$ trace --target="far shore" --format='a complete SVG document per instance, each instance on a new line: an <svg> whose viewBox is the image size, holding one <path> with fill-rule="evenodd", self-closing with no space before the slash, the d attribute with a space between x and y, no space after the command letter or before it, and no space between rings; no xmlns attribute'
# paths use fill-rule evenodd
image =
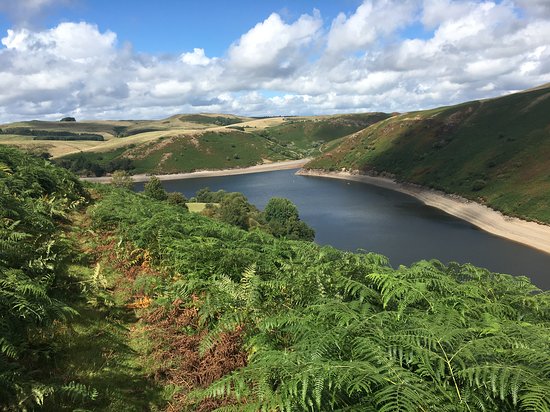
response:
<svg viewBox="0 0 550 412"><path fill-rule="evenodd" d="M214 170L205 170L186 173L182 173L155 175L158 179L162 181L198 178L224 176L257 173L281 170L293 169L300 168L312 159L307 158L305 159L275 162L267 162L262 164L249 167ZM112 179L111 175L101 177L82 177L81 180L102 183L110 183ZM131 175L134 182L148 182L153 175L143 174Z"/></svg>
<svg viewBox="0 0 550 412"><path fill-rule="evenodd" d="M401 192L413 196L429 206L437 208L449 214L466 221L487 232L531 247L550 254L550 226L527 221L505 215L488 207L456 195L451 195L438 191L412 184L399 183L387 177L372 176L345 172L327 172L319 170L310 170L302 169L296 173L300 175L348 180L361 182Z"/></svg>

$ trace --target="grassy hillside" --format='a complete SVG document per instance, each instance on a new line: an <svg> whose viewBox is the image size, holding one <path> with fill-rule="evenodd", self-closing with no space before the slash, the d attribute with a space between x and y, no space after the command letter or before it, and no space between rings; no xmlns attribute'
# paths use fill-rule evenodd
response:
<svg viewBox="0 0 550 412"><path fill-rule="evenodd" d="M332 170L350 169L365 172L386 171L403 180L417 183L480 201L507 214L550 223L550 85L537 89L493 99L469 102L455 106L398 115L374 125L342 141L340 145L326 152L305 167Z"/></svg>
<svg viewBox="0 0 550 412"><path fill-rule="evenodd" d="M266 128L262 134L268 138L292 149L304 150L314 152L315 149L321 148L323 144L361 130L379 121L386 119L390 115L383 113L370 113L366 114L358 114L327 116L287 118L284 123L270 128Z"/></svg>
<svg viewBox="0 0 550 412"><path fill-rule="evenodd" d="M83 184L68 172L4 146L0 151L0 409L10 411L223 411L431 411L547 411L550 405L550 300L524 277L497 274L469 265L444 265L434 259L394 270L383 256L371 253L349 253L303 241L273 236L248 219L247 231L229 223L234 214L252 214L243 195L200 190L196 197L222 196L218 221L188 211L185 207L152 197L153 191L138 194L118 187ZM286 221L289 204L280 199L271 204L280 206L264 212L267 224L277 217Z"/></svg>
<svg viewBox="0 0 550 412"><path fill-rule="evenodd" d="M177 115L161 121L79 123L75 122L33 122L19 123L3 126L0 135L0 142L31 149L38 153L49 152L57 155L58 163L79 174L100 175L122 168L133 173L167 173L186 172L204 169L217 169L249 166L262 163L266 160L272 161L301 158L319 154L325 143L362 129L389 116L381 113L291 118L267 118L255 119L226 115L203 114L191 115ZM94 136L103 137L103 141L74 141L87 137L85 130L93 131ZM33 139L56 138L57 135L67 135L64 141L38 141Z"/></svg>
<svg viewBox="0 0 550 412"><path fill-rule="evenodd" d="M196 131L249 121L252 119L233 115L201 114L199 115L176 115L162 120L116 120L94 121L29 121L0 125L0 144L8 144L36 152L44 152L56 157L82 151L107 151L131 144L123 138L132 137L134 142L154 140L168 132ZM103 136L104 143L75 142L40 142L32 141L42 137L47 136L49 131L53 135L63 132L70 134L87 134L91 133Z"/></svg>

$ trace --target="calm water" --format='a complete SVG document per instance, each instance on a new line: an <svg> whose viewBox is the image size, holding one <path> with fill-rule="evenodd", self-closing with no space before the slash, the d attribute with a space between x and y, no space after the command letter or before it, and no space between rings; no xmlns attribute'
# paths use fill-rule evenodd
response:
<svg viewBox="0 0 550 412"><path fill-rule="evenodd" d="M497 272L529 276L535 284L544 289L550 289L550 255L486 233L465 222L438 210L424 205L413 197L397 192L357 182L294 175L294 170L219 177L190 179L162 182L167 191L178 191L190 198L199 188L208 187L212 190L238 191L244 193L253 204L262 209L271 197L286 197L297 205L302 219L315 229L317 244L328 244L340 249L353 251L361 249L380 253L390 258L391 266L406 265L419 260L435 258L445 263L452 261L474 264ZM143 184L139 184L138 190L142 190Z"/></svg>

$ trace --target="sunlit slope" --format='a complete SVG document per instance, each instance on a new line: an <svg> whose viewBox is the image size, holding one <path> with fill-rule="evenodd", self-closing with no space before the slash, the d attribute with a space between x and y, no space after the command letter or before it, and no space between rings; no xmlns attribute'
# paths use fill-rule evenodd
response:
<svg viewBox="0 0 550 412"><path fill-rule="evenodd" d="M194 122L205 127L195 128L174 127L166 130L146 131L141 133L120 138L114 138L92 147L86 147L76 153L71 153L59 159L60 163L77 173L88 174L108 173L118 168L123 168L133 173L167 173L186 172L204 169L219 169L249 166L266 162L302 158L320 154L325 143L362 129L389 116L382 113L308 117L240 118L218 115L183 115L166 119L172 121ZM199 123L209 121L218 123Z"/></svg>
<svg viewBox="0 0 550 412"><path fill-rule="evenodd" d="M394 174L397 178L454 193L480 201L508 214L550 223L550 84L538 88L494 99L470 102L454 106L399 115L376 124L343 140L341 144L309 163L306 168L333 170L349 169L363 171L388 172Z"/></svg>
<svg viewBox="0 0 550 412"><path fill-rule="evenodd" d="M236 123L246 122L253 119L227 114L196 114L192 115L175 115L165 119L157 120L110 120L88 121L29 121L0 125L0 144L7 144L38 153L48 153L54 157L58 157L82 151L98 151L105 152L129 145L152 141L167 135L178 133L219 128ZM103 137L102 141L86 139L79 140L75 139L75 135L92 133ZM67 134L64 139L59 139L60 134L63 138L63 133ZM50 135L56 135L56 140Z"/></svg>

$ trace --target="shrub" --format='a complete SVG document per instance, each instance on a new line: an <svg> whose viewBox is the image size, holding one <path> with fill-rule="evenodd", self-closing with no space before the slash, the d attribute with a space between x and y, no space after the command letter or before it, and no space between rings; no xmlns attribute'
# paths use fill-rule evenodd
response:
<svg viewBox="0 0 550 412"><path fill-rule="evenodd" d="M144 186L144 195L153 199L158 200L168 200L168 195L162 185L160 181L157 176L152 176L148 182Z"/></svg>
<svg viewBox="0 0 550 412"><path fill-rule="evenodd" d="M122 170L118 170L112 173L112 179L111 183L116 187L123 188L128 190L132 190L133 188L134 183L132 178L128 172Z"/></svg>

